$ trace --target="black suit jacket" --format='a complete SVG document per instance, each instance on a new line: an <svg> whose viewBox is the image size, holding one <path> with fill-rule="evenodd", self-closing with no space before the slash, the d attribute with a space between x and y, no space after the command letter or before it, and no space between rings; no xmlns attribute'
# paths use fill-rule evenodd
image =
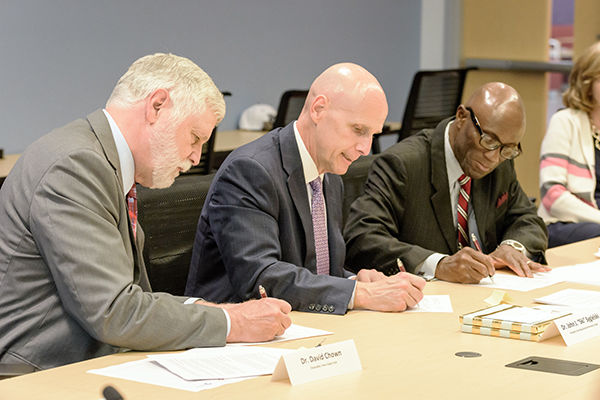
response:
<svg viewBox="0 0 600 400"><path fill-rule="evenodd" d="M199 296L210 301L225 302L237 302L259 297L258 285L265 286L269 296L285 299L295 310L344 314L356 283L346 278L352 274L344 270L345 247L342 235L342 181L338 175L324 174L324 194L326 203L331 276L317 275L315 249L312 222L304 174L292 124L269 133L257 140L234 151L219 169L211 186L199 220L186 291L186 295Z"/></svg>
<svg viewBox="0 0 600 400"><path fill-rule="evenodd" d="M352 270L370 264L388 273L394 272L395 259L400 256L408 271L412 271L433 253L453 254L457 252L457 233L453 222L444 149L444 130L451 119L445 119L433 130L426 130L391 147L374 162L365 185L365 193L352 204L344 233L347 246L347 264ZM537 215L534 207L521 188L517 180L513 162L507 160L482 179L472 181L471 200L484 252L488 253L494 250L503 239L513 239L521 242L538 261L544 262L544 254L547 244L547 233L544 223Z"/></svg>

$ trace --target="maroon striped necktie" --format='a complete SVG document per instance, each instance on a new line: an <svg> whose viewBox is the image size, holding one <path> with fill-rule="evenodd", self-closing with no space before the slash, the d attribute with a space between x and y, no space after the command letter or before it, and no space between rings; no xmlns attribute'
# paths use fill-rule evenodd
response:
<svg viewBox="0 0 600 400"><path fill-rule="evenodd" d="M458 181L460 185L460 190L458 198L457 212L458 244L459 249L469 246L468 231L468 205L470 197L471 183L471 178L462 173Z"/></svg>
<svg viewBox="0 0 600 400"><path fill-rule="evenodd" d="M135 182L132 187L126 196L128 208L128 212L131 225L134 236L134 238L136 237L137 215L137 198L136 187Z"/></svg>

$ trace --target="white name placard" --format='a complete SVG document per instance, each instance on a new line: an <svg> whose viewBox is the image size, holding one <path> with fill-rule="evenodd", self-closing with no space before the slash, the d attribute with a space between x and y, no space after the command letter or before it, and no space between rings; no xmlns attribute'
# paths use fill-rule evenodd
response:
<svg viewBox="0 0 600 400"><path fill-rule="evenodd" d="M294 352L283 355L279 361L272 376L272 380L282 380L288 378L293 386L295 385L321 379L361 370L362 368L355 344L353 340L339 342L307 349L302 348Z"/></svg>
<svg viewBox="0 0 600 400"><path fill-rule="evenodd" d="M594 310L588 310L586 311L579 311L560 318L555 320L553 324L547 328L545 334L551 337L554 332L560 333L566 345L569 346L600 335L600 311Z"/></svg>

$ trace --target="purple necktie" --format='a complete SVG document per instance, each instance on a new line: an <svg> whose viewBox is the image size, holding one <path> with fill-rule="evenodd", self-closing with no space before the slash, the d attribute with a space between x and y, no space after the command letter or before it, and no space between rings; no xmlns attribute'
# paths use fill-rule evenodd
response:
<svg viewBox="0 0 600 400"><path fill-rule="evenodd" d="M321 178L319 177L309 183L312 189L312 217L317 263L317 274L329 274L329 262L328 239L325 212L325 206L322 188Z"/></svg>

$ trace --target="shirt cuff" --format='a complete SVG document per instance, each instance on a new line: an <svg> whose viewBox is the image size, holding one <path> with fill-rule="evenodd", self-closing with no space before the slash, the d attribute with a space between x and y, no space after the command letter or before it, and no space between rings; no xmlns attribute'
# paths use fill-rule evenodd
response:
<svg viewBox="0 0 600 400"><path fill-rule="evenodd" d="M447 255L439 253L434 253L427 257L423 263L418 266L415 270L415 274L422 276L425 280L432 280L435 278L435 274L439 261L443 258L447 256Z"/></svg>
<svg viewBox="0 0 600 400"><path fill-rule="evenodd" d="M349 302L348 307L349 310L353 309L354 305L354 301L356 289L357 284L355 280L355 285L353 290L352 295ZM349 279L352 278L351 276Z"/></svg>
<svg viewBox="0 0 600 400"><path fill-rule="evenodd" d="M224 313L227 322L227 326L226 337L229 335L231 327L231 322L230 317L228 313L225 309L221 308L221 309ZM185 304L193 304L197 301L201 299L196 297L190 297L192 298L188 298L184 303Z"/></svg>

